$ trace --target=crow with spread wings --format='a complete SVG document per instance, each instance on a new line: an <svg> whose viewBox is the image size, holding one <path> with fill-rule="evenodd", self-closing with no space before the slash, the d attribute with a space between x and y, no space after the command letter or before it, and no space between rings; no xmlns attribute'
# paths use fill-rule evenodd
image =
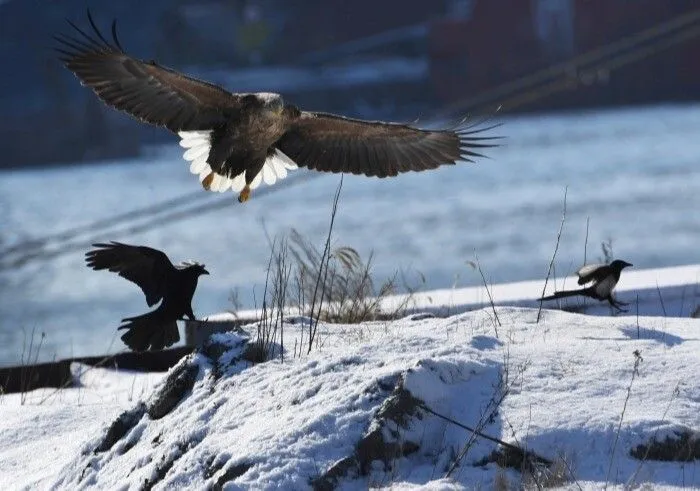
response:
<svg viewBox="0 0 700 491"><path fill-rule="evenodd" d="M108 270L116 273L139 286L145 295L149 308L162 300L157 309L140 316L122 319L123 324L117 329L128 329L121 338L128 347L135 351L160 350L175 343L180 339L176 321L186 316L195 321L191 303L200 275L209 274L204 265L189 262L174 266L164 252L144 246L135 246L114 242L107 244L98 243L92 245L97 248L86 253L87 266L95 270Z"/></svg>
<svg viewBox="0 0 700 491"><path fill-rule="evenodd" d="M482 149L495 146L495 137L483 135L493 127L463 121L451 129L427 130L401 124L357 120L331 114L304 111L285 103L278 93L232 93L218 86L189 77L151 61L140 60L127 54L121 46L113 22L111 42L104 37L88 12L91 31L83 30L68 20L74 35L56 35L61 62L105 103L146 123L166 128L180 137L180 145L185 148L184 159L190 162L190 171L197 175L206 190L222 192L231 189L239 194L238 200L244 203L262 180L270 185L285 177L288 170L301 166L325 172L350 173L383 178L410 171L422 171L463 161L472 163Z"/></svg>
<svg viewBox="0 0 700 491"><path fill-rule="evenodd" d="M566 290L557 292L552 295L540 298L541 301L545 301L579 295L595 299L601 301L607 300L612 307L616 308L618 312L626 311L620 307L628 304L616 300L613 296L612 293L620 279L621 271L625 268L633 265L623 260L614 260L609 265L603 264L597 264L585 265L577 271L579 285L584 285L590 283L590 286L576 290Z"/></svg>

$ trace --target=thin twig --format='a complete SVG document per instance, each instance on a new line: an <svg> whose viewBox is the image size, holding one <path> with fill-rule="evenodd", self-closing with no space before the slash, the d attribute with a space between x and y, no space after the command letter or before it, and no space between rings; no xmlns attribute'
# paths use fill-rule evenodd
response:
<svg viewBox="0 0 700 491"><path fill-rule="evenodd" d="M543 288L541 297L537 316L536 323L539 323L543 306L543 301L542 299L545 295L546 288L550 277L556 256L560 242L561 237L566 217L566 209L567 201L568 185L565 189L563 207L562 217L553 255L549 264L548 271Z"/></svg>
<svg viewBox="0 0 700 491"><path fill-rule="evenodd" d="M665 307L660 288L657 280L656 285L656 287L660 302L664 316L665 317L667 317L667 313Z"/></svg>
<svg viewBox="0 0 700 491"><path fill-rule="evenodd" d="M588 216L586 222L586 230L584 246L584 250L583 265L586 265L587 257L587 245L589 237L589 230L590 216Z"/></svg>
<svg viewBox="0 0 700 491"><path fill-rule="evenodd" d="M638 339L640 339L640 334L639 315L639 295L637 292L636 297L636 323Z"/></svg>
<svg viewBox="0 0 700 491"><path fill-rule="evenodd" d="M464 445L448 470L444 477L448 479L459 466L460 462L464 459L476 440L476 436L481 434L481 430L491 419L495 415L506 396L509 390L501 390L504 383L502 379L499 386L499 387L490 400L487 407L478 423L477 427L474 431L470 430L471 434L470 437Z"/></svg>
<svg viewBox="0 0 700 491"><path fill-rule="evenodd" d="M502 325L498 316L492 296L484 274L480 265L479 258L475 252L475 257L477 268L481 276L484 286L486 290L493 313L495 318L495 322L494 326L495 334L497 339L499 338L498 331L497 327L501 327Z"/></svg>
<svg viewBox="0 0 700 491"><path fill-rule="evenodd" d="M449 417L436 412L424 403L419 404L426 411L443 420L461 428L471 432L487 440L498 444L506 448L508 448L525 456L529 454L528 451L520 447L484 433L482 431L459 422ZM552 461L535 455L536 460L547 465L551 465Z"/></svg>
<svg viewBox="0 0 700 491"><path fill-rule="evenodd" d="M580 491L584 491L578 480L575 476L573 472L573 470L567 461L563 458L560 461L563 463L567 470L570 476L573 480L574 482L577 486Z"/></svg>
<svg viewBox="0 0 700 491"><path fill-rule="evenodd" d="M330 252L332 233L335 219L337 211L338 203L343 184L343 176L341 173L341 178L335 193L331 213L331 218L325 245L323 253L321 258L320 265L312 299L311 312L311 324L309 327L309 340L307 353L311 352L315 335L317 331L320 314L322 308L323 300L328 272L328 266L330 259ZM321 286L321 297L319 302L318 315L316 315L314 320L314 311L318 293ZM321 285L321 278L323 272L323 282ZM325 263L325 272L324 269L324 261Z"/></svg>
<svg viewBox="0 0 700 491"><path fill-rule="evenodd" d="M630 488L647 459L650 451L653 445L648 445L646 449L645 453L639 464L632 475L627 482L626 488ZM672 392L671 397L667 405L661 418L662 424L666 419L667 414L676 396L679 394L681 381L679 380L674 388ZM655 441L660 428L658 425L652 436L651 441Z"/></svg>
<svg viewBox="0 0 700 491"><path fill-rule="evenodd" d="M589 237L589 232L590 216L588 216L586 222L586 230L584 246L584 252L583 263L584 267L587 263L587 245ZM586 296L582 297L584 310L586 306L586 305Z"/></svg>
<svg viewBox="0 0 700 491"><path fill-rule="evenodd" d="M627 405L631 395L632 386L635 379L638 374L639 365L643 359L639 351L635 350L633 353L635 358L631 380L627 388L627 392L620 417L611 453L604 489L607 489L607 487L614 459L616 449L621 429L622 424L626 410Z"/></svg>

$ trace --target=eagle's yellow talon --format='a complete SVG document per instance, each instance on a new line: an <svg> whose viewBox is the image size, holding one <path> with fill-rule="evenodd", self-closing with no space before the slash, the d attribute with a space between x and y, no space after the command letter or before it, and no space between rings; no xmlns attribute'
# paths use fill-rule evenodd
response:
<svg viewBox="0 0 700 491"><path fill-rule="evenodd" d="M251 192L250 187L246 184L242 191L240 193L238 199L239 202L243 203L249 200Z"/></svg>
<svg viewBox="0 0 700 491"><path fill-rule="evenodd" d="M202 182L202 186L203 186L205 190L209 191L214 177L214 173L211 173L205 177Z"/></svg>

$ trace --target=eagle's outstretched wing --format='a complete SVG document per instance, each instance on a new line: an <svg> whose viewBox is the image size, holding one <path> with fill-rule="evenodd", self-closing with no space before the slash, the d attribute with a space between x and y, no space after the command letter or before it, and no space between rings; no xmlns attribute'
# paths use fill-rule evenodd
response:
<svg viewBox="0 0 700 491"><path fill-rule="evenodd" d="M433 169L441 165L454 164L458 161L472 162L474 158L481 157L480 149L497 146L494 142L498 137L481 135L497 125L480 126L463 122L452 129L438 130L425 130L402 124L364 121L325 113L302 112L289 120L287 130L275 145L298 165L321 171L350 173L381 177L394 176L403 172Z"/></svg>
<svg viewBox="0 0 700 491"><path fill-rule="evenodd" d="M122 277L138 285L146 296L148 306L152 306L163 298L168 282L172 280L172 275L176 270L166 254L158 250L143 246L134 246L117 242L112 242L108 244L98 243L92 245L98 249L86 252L86 261L88 266L95 270L107 270L118 273Z"/></svg>
<svg viewBox="0 0 700 491"><path fill-rule="evenodd" d="M60 44L57 50L64 65L78 77L82 84L91 88L103 102L148 123L165 127L172 131L211 129L224 122L227 107L236 107L239 101L232 94L218 86L186 76L170 69L160 66L153 61L148 62L131 57L123 51L116 34L116 23L112 24L112 42L108 41L98 29L88 10L88 18L93 31L89 33L68 21L75 31L73 36L65 35L54 36Z"/></svg>

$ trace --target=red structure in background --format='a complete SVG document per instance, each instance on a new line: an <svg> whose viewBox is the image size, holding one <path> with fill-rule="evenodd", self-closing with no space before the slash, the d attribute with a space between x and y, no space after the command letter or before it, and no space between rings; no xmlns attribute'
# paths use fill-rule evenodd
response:
<svg viewBox="0 0 700 491"><path fill-rule="evenodd" d="M431 77L437 98L446 104L459 101L590 51L600 48L700 8L700 4L688 0L474 0L469 14L459 19L448 18L432 22L428 42ZM700 98L700 35L689 40L614 70L588 87L553 96L535 103L537 107L562 107L613 103L620 104L660 100Z"/></svg>

